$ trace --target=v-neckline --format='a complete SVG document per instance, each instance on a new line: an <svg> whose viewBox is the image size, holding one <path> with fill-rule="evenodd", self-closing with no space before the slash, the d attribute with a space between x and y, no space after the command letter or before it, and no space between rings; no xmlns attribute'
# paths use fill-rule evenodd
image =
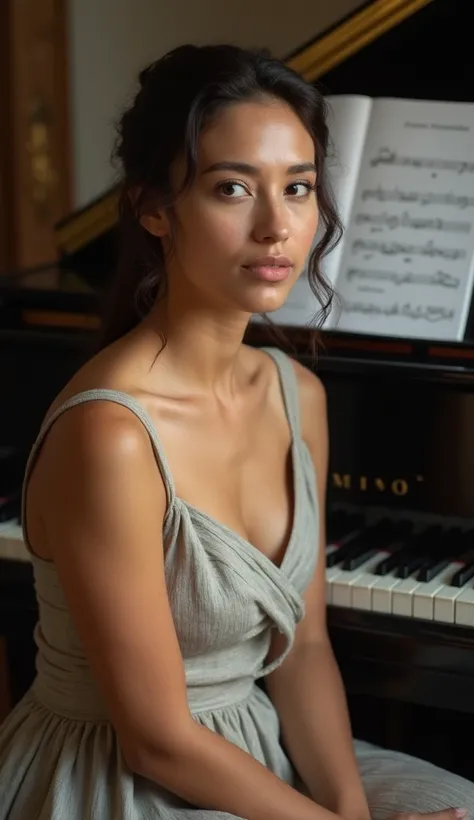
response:
<svg viewBox="0 0 474 820"><path fill-rule="evenodd" d="M299 489L301 484L299 472L300 467L299 462L297 443L292 432L290 446L291 462L293 507L292 522L287 543L280 563L278 564L243 536L216 518L176 495L174 499L175 503L181 504L189 513L198 517L229 536L259 561L263 562L266 566L270 565L276 572L282 572L292 551L299 523L300 507L300 493Z"/></svg>

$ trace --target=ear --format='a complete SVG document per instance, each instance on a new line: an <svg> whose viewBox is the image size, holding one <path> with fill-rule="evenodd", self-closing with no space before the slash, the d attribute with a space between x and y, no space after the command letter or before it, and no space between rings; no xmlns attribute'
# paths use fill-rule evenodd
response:
<svg viewBox="0 0 474 820"><path fill-rule="evenodd" d="M139 220L141 226L151 234L159 238L163 237L170 233L169 219L164 211L157 210L143 213ZM135 209L139 198L142 192L141 188L138 186L129 190L128 194L133 208Z"/></svg>
<svg viewBox="0 0 474 820"><path fill-rule="evenodd" d="M140 217L139 221L142 227L155 237L160 238L167 236L170 232L169 220L164 211L159 211L151 214L144 214Z"/></svg>

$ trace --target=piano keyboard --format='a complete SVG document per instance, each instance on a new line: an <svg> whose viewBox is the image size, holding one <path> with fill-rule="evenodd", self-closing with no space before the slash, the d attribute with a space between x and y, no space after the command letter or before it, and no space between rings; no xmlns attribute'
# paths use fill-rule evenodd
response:
<svg viewBox="0 0 474 820"><path fill-rule="evenodd" d="M374 612L442 623L474 627L474 533L463 531L457 528L429 527L417 535L412 533L410 523L384 520L370 527L362 526L356 517L346 514L339 514L328 521L329 543L326 550L326 601L329 606ZM21 527L17 520L0 523L0 560L7 560L28 562L30 558L23 542Z"/></svg>
<svg viewBox="0 0 474 820"><path fill-rule="evenodd" d="M326 600L328 605L463 626L474 626L474 533L455 527L430 526L418 533L413 532L411 523L383 520L369 527L362 527L356 517L339 513L328 525L329 544L326 553Z"/></svg>

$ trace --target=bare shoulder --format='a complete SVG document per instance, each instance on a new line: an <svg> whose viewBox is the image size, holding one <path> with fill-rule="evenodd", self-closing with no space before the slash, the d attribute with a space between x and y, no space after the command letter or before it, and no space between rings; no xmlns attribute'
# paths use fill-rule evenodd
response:
<svg viewBox="0 0 474 820"><path fill-rule="evenodd" d="M311 411L319 409L320 412L326 410L326 394L324 386L320 378L309 368L303 365L296 359L290 357L297 378L300 398L303 411L308 404Z"/></svg>
<svg viewBox="0 0 474 820"><path fill-rule="evenodd" d="M81 403L65 411L52 425L48 438L55 441L55 451L64 455L92 461L97 466L103 461L110 467L120 462L141 459L151 451L147 432L138 418L126 407L115 402L95 400Z"/></svg>
<svg viewBox="0 0 474 820"><path fill-rule="evenodd" d="M320 444L321 440L326 441L327 437L327 405L325 388L320 378L310 369L306 367L296 360L290 357L296 375L298 386L302 435L309 445L316 441Z"/></svg>
<svg viewBox="0 0 474 820"><path fill-rule="evenodd" d="M306 367L293 357L288 356L294 369L297 381L302 435L308 444L315 441L319 443L327 438L327 415L326 392L322 381L310 368ZM269 356L257 348L247 348L246 354L250 363L256 373L260 372L266 373L266 380L274 379L274 369Z"/></svg>
<svg viewBox="0 0 474 820"><path fill-rule="evenodd" d="M92 509L110 510L112 516L118 498L139 496L151 500L151 493L156 508L164 511L166 502L164 485L156 463L148 433L140 421L126 407L107 401L93 401L80 404L64 412L50 428L33 469L28 488L29 508L31 515L45 523L47 519L58 521L57 504L67 508L72 504L83 507L84 515L90 516Z"/></svg>

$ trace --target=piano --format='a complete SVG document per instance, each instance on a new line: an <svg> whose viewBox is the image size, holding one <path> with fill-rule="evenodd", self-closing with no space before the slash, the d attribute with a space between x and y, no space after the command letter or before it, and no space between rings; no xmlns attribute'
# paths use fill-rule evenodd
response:
<svg viewBox="0 0 474 820"><path fill-rule="evenodd" d="M327 611L331 638L346 686L355 735L420 755L474 779L474 753L462 751L464 736L474 729L474 328L472 309L465 340L454 344L326 331L321 334L321 348L314 359L304 330L285 329L287 351L318 372L327 390L331 449L328 482L327 537ZM32 631L37 615L30 563L21 537L19 494L26 457L51 400L94 348L103 298L113 274L116 252L116 190L112 190L56 226L59 261L51 269L0 277L0 374L4 399L0 404L0 634L6 648L11 706L20 698L33 679L35 658ZM466 0L374 0L287 59L311 81L319 82L327 92L474 101L474 60ZM269 341L260 325L250 330L249 341L257 345Z"/></svg>

